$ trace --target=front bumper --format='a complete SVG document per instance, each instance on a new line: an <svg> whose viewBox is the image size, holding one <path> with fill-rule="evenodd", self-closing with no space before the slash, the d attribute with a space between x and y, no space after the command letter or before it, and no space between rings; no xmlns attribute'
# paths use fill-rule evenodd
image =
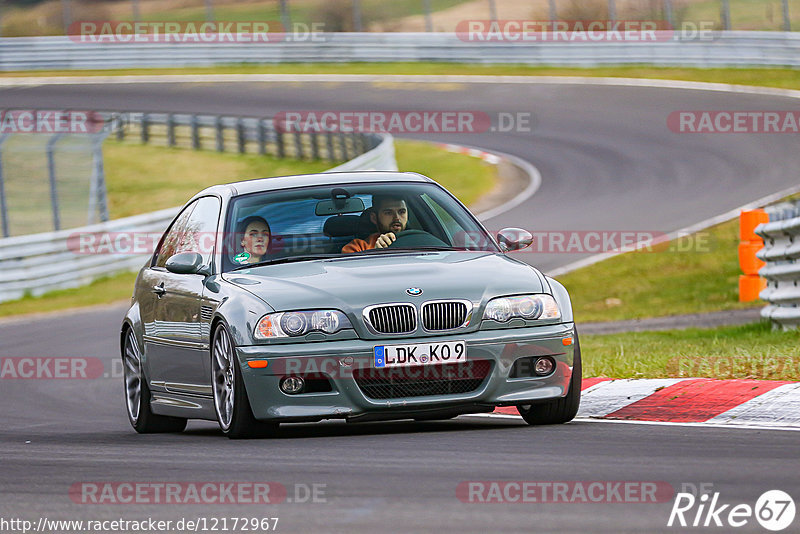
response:
<svg viewBox="0 0 800 534"><path fill-rule="evenodd" d="M359 339L295 344L246 346L236 348L253 414L257 419L287 422L315 421L332 418L345 418L349 421L443 416L490 411L493 407L534 403L565 396L568 390L573 366L574 345L565 346L561 340L574 336L574 323L555 325L480 331L467 334L379 341ZM373 367L373 346L380 345L446 341L465 340L467 348L467 361L485 360L491 363L491 370L476 389L463 393L378 399L367 396L354 378L355 369ZM330 381L332 391L290 395L283 393L278 386L285 375L320 374ZM556 369L550 376L542 377L510 378L511 369L516 359L531 356L551 356L556 362ZM253 360L268 360L267 368L251 369L247 363Z"/></svg>

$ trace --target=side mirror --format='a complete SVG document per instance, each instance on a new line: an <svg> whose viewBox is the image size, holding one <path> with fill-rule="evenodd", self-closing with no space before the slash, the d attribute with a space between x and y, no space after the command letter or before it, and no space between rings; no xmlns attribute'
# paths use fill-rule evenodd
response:
<svg viewBox="0 0 800 534"><path fill-rule="evenodd" d="M531 233L523 229L517 228L506 228L499 231L497 235L498 242L503 252L507 252L524 249L533 243L533 237Z"/></svg>
<svg viewBox="0 0 800 534"><path fill-rule="evenodd" d="M206 275L210 274L209 268L203 264L203 258L199 253L191 252L186 252L173 255L167 261L165 265L166 269L170 272L178 274L197 274Z"/></svg>

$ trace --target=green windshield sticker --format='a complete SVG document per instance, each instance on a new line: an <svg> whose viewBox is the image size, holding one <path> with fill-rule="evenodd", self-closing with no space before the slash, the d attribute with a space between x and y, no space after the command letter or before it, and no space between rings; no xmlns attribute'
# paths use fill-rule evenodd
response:
<svg viewBox="0 0 800 534"><path fill-rule="evenodd" d="M242 252L242 253L236 255L233 259L233 261L238 263L241 264L245 264L249 260L251 256L250 254L246 252Z"/></svg>

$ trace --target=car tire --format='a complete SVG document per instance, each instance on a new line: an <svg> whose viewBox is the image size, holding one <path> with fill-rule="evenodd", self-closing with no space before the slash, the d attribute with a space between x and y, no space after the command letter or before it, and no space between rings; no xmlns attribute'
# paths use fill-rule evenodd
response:
<svg viewBox="0 0 800 534"><path fill-rule="evenodd" d="M575 340L573 367L568 393L564 397L541 403L517 406L518 412L529 425L536 425L561 424L571 421L577 414L580 403L582 375L581 354L579 339L576 331L574 336Z"/></svg>
<svg viewBox="0 0 800 534"><path fill-rule="evenodd" d="M243 439L265 437L269 437L277 430L278 424L259 421L253 415L247 394L240 366L235 352L232 338L225 326L221 323L216 326L212 339L211 350L211 359L212 385L215 411L219 425L224 435L231 439Z"/></svg>
<svg viewBox="0 0 800 534"><path fill-rule="evenodd" d="M126 410L130 424L139 433L175 433L182 432L187 424L187 419L154 414L151 409L150 401L151 395L147 381L142 369L142 352L133 330L129 326L124 335L123 348L122 353L124 381L126 400Z"/></svg>

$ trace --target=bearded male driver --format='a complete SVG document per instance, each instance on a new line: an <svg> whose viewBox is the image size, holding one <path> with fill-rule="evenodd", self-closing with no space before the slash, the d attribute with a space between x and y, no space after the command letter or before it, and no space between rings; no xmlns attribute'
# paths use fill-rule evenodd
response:
<svg viewBox="0 0 800 534"><path fill-rule="evenodd" d="M385 248L395 241L398 233L406 229L408 221L408 210L405 202L402 198L376 195L373 198L372 210L369 215L372 223L376 225L378 232L371 234L366 240L360 239L355 239L342 248L342 253L351 253L378 248Z"/></svg>

